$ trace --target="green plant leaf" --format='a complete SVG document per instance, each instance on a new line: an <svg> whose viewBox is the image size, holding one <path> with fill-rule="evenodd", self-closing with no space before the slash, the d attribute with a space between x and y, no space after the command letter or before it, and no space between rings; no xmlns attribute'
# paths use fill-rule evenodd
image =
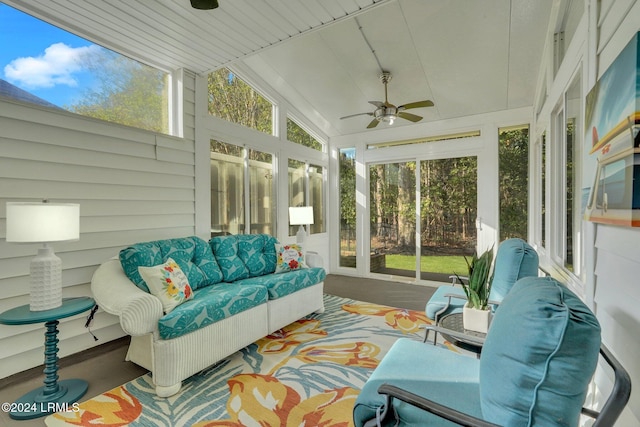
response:
<svg viewBox="0 0 640 427"><path fill-rule="evenodd" d="M470 263L465 256L469 273L469 279L467 283L461 282L468 301L469 308L487 309L492 279L493 279L493 274L490 279L489 276L493 260L493 247L486 251L479 257L474 253ZM456 273L456 277L460 280L459 276Z"/></svg>

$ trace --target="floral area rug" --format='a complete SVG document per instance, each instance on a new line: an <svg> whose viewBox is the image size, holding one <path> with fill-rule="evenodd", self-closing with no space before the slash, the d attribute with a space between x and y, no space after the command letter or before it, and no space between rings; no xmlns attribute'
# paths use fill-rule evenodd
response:
<svg viewBox="0 0 640 427"><path fill-rule="evenodd" d="M421 340L425 332L419 326L432 323L422 312L400 309L325 295L325 312L308 316L245 348L217 364L185 380L179 393L168 398L157 398L149 374L81 403L78 411L57 413L46 418L47 426L192 426L196 427L233 426L352 426L352 410L359 391L371 373L394 342L403 336Z"/></svg>

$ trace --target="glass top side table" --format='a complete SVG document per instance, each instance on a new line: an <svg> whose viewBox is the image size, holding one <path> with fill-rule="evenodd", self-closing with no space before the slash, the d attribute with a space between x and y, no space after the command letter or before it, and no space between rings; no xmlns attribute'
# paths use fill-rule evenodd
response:
<svg viewBox="0 0 640 427"><path fill-rule="evenodd" d="M465 329L463 326L463 313L452 313L442 317L439 322L439 326L454 331L481 338L485 338L486 334ZM475 353L479 356L482 350L482 346L472 341L468 341L461 337L455 337L447 335L445 332L440 332L448 341L457 346L471 352Z"/></svg>
<svg viewBox="0 0 640 427"><path fill-rule="evenodd" d="M78 401L86 392L88 388L88 383L80 379L71 379L58 381L58 337L57 339L59 319L70 317L89 310L95 305L94 299L87 297L79 297L75 298L64 298L60 307L49 310L31 312L28 304L8 310L0 314L0 323L8 325L19 325L40 323L44 322L46 327L44 353L45 377L43 386L29 392L12 403L9 414L11 418L19 420L34 419L55 412L63 410L71 410L72 404Z"/></svg>

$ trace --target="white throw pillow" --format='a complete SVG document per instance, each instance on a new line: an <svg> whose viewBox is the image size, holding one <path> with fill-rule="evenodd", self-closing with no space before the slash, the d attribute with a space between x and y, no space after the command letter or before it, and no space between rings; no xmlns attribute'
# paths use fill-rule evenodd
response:
<svg viewBox="0 0 640 427"><path fill-rule="evenodd" d="M163 306L164 312L168 313L187 300L193 298L193 292L186 276L176 262L169 257L164 264L151 267L138 267L138 271L150 290L151 294L159 298Z"/></svg>

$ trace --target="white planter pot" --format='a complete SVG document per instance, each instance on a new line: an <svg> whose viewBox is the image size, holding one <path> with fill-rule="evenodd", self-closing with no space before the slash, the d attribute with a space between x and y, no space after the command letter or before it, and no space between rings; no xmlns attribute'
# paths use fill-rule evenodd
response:
<svg viewBox="0 0 640 427"><path fill-rule="evenodd" d="M487 333L489 326L490 320L491 310L481 310L474 308L468 308L466 303L463 308L463 325L464 329L483 333Z"/></svg>

